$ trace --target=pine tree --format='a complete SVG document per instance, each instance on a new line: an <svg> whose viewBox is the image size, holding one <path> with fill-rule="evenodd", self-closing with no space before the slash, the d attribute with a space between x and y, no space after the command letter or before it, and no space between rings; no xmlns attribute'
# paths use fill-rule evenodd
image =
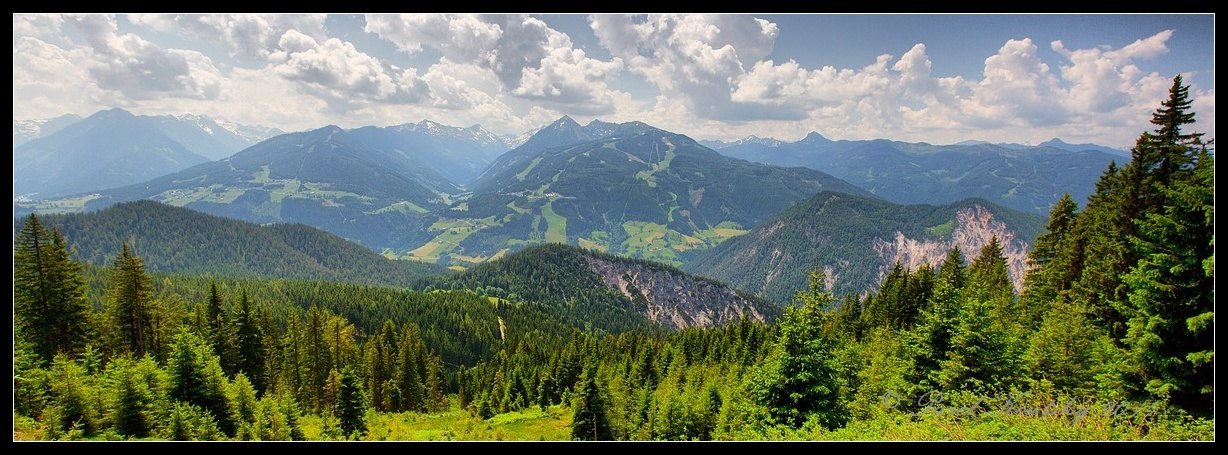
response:
<svg viewBox="0 0 1228 455"><path fill-rule="evenodd" d="M64 238L55 230L44 227L36 215L31 214L18 234L14 254L14 320L31 343L33 351L46 361L50 361L58 351L73 355L80 352L88 337L90 309L84 298L85 286L81 274L81 266L73 261Z"/></svg>
<svg viewBox="0 0 1228 455"><path fill-rule="evenodd" d="M390 411L398 407L399 403L392 403L385 389L387 385L392 384L391 380L395 374L397 356L396 335L395 327L390 320L386 320L381 330L368 340L364 347L365 352L364 371L372 407L379 411Z"/></svg>
<svg viewBox="0 0 1228 455"><path fill-rule="evenodd" d="M155 406L158 388L156 364L148 357L138 362L125 357L113 358L107 367L108 387L110 394L110 420L117 433L131 437L147 437L154 426L156 411Z"/></svg>
<svg viewBox="0 0 1228 455"><path fill-rule="evenodd" d="M265 366L265 348L264 334L253 310L246 291L243 291L233 320L234 329L229 331L234 333L235 372L244 374L253 382L257 391L264 391L266 380L264 376Z"/></svg>
<svg viewBox="0 0 1228 455"><path fill-rule="evenodd" d="M936 377L939 387L947 391L961 390L982 393L1008 390L1018 370L1016 363L1018 357L1012 348L1011 333L1000 324L995 316L996 308L990 301L967 297L951 331L950 344L946 359L939 361L940 369Z"/></svg>
<svg viewBox="0 0 1228 455"><path fill-rule="evenodd" d="M613 436L607 414L607 402L602 389L599 385L596 377L597 373L595 364L585 370L579 384L579 389L573 405L573 419L571 427L572 439L577 440L584 440L605 441L612 440Z"/></svg>
<svg viewBox="0 0 1228 455"><path fill-rule="evenodd" d="M920 317L917 327L908 333L913 342L912 354L914 366L913 373L910 378L921 393L936 390L941 386L940 370L942 361L946 360L952 347L952 339L959 316L963 310L963 296L961 290L953 283L956 279L950 277L938 281L926 311Z"/></svg>
<svg viewBox="0 0 1228 455"><path fill-rule="evenodd" d="M1137 364L1141 367L1146 391L1154 397L1169 398L1187 410L1210 412L1212 403L1214 346L1213 335L1214 305L1213 259L1214 249L1214 194L1213 159L1204 151L1198 158L1193 174L1160 187L1168 203L1161 213L1152 213L1138 222L1138 236L1131 239L1141 258L1134 269L1123 278L1130 288L1129 300L1131 312L1125 339Z"/></svg>
<svg viewBox="0 0 1228 455"><path fill-rule="evenodd" d="M1134 157L1132 164L1142 168L1153 184L1146 195L1158 200L1150 201L1153 206L1164 206L1165 195L1157 188L1171 182L1175 174L1191 167L1195 146L1201 145L1201 137L1204 133L1182 133L1182 126L1195 123L1195 113L1190 111L1193 102L1189 99L1189 86L1182 86L1182 76L1177 74L1169 91L1169 96L1153 114L1151 123L1160 127L1152 134L1144 133L1143 137L1149 140L1150 144Z"/></svg>
<svg viewBox="0 0 1228 455"><path fill-rule="evenodd" d="M367 426L365 421L366 405L366 398L363 390L360 376L351 367L346 367L342 372L340 378L340 385L337 392L336 415L340 422L340 427L343 433L348 436L356 434L361 435L366 434Z"/></svg>
<svg viewBox="0 0 1228 455"><path fill-rule="evenodd" d="M809 292L799 292L795 299L801 305L788 308L779 321L779 334L768 357L752 377L750 392L761 405L765 406L775 421L797 428L809 418L815 417L823 428L832 429L843 426L848 420L848 409L841 397L840 374L843 368L834 354L836 349L835 340L823 336L821 332L827 314L825 309L833 299L826 289L822 271L817 270L811 274Z"/></svg>
<svg viewBox="0 0 1228 455"><path fill-rule="evenodd" d="M426 411L427 393L425 389L425 382L421 372L424 370L422 355L425 348L419 334L417 326L407 323L403 328L397 356L396 372L394 379L397 386L400 391L402 400L398 405L398 410L404 411L409 410Z"/></svg>
<svg viewBox="0 0 1228 455"><path fill-rule="evenodd" d="M223 368L229 375L237 371L234 349L234 335L223 305L223 300L218 291L215 283L211 283L209 299L206 310L207 338L211 347L221 360Z"/></svg>
<svg viewBox="0 0 1228 455"><path fill-rule="evenodd" d="M1060 296L1047 311L1037 329L1030 336L1028 350L1023 358L1032 379L1049 381L1058 389L1072 392L1077 396L1091 396L1095 391L1096 377L1102 367L1097 362L1096 354L1101 338L1108 335L1093 325L1083 312L1083 307Z"/></svg>
<svg viewBox="0 0 1228 455"><path fill-rule="evenodd" d="M1028 258L1029 267L1025 277L1024 310L1027 314L1026 318L1029 322L1038 321L1050 303L1054 301L1060 293L1069 289L1073 281L1074 274L1071 269L1079 266L1067 252L1074 251L1063 247L1074 242L1067 241L1073 230L1076 217L1077 205L1067 192L1054 206L1050 213L1046 232L1037 237L1034 248Z"/></svg>
<svg viewBox="0 0 1228 455"><path fill-rule="evenodd" d="M947 282L952 289L960 289L964 286L967 272L966 273L965 259L961 251L958 246L954 246L948 253L941 264L938 273L938 281Z"/></svg>
<svg viewBox="0 0 1228 455"><path fill-rule="evenodd" d="M150 280L144 269L143 261L132 254L126 242L117 256L111 269L108 310L112 321L119 332L119 341L122 348L139 358L152 353L155 335L154 331L156 326L154 306L151 295L152 287Z"/></svg>
<svg viewBox="0 0 1228 455"><path fill-rule="evenodd" d="M169 364L170 382L168 393L169 398L195 406L210 414L216 422L219 429L228 436L235 435L236 425L232 417L229 400L226 392L229 386L220 365L220 361L205 342L195 335L182 329L176 336L172 345Z"/></svg>

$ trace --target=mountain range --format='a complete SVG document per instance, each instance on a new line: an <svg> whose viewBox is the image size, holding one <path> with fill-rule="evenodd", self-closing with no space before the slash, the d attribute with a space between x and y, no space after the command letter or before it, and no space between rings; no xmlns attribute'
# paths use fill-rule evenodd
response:
<svg viewBox="0 0 1228 455"><path fill-rule="evenodd" d="M79 121L83 118L73 114L66 114L61 116L49 119L25 120L13 120L13 149L32 140L51 135L67 126Z"/></svg>
<svg viewBox="0 0 1228 455"><path fill-rule="evenodd" d="M42 122L14 122L14 196L44 198L64 196L101 190L145 181L198 164L228 156L267 137L282 134L280 130L246 126L223 122L227 127L205 116L137 116L121 109L111 109L96 113L84 119L73 116L64 116Z"/></svg>
<svg viewBox="0 0 1228 455"><path fill-rule="evenodd" d="M536 245L561 242L595 252L651 260L730 283L736 287L781 303L805 283L805 272L819 262L840 292L860 292L873 286L896 260L910 266L934 262L952 246L960 246L970 256L993 235L1005 240L1019 281L1024 251L1040 229L1039 211L1064 191L1079 192L1083 181L1093 183L1107 154L1093 150L1072 152L1052 147L1015 149L989 144L938 146L886 141L830 141L815 133L795 143L753 137L720 145L719 153L692 138L638 122L612 123L595 120L584 126L565 116L519 140L494 135L478 126L460 129L428 121L384 127L370 126L347 130L334 126L271 137L221 160L209 161L134 184L56 199L15 201L16 213L97 211L121 202L145 199L256 223L301 223L332 233L389 257L462 268L475 266ZM174 144L205 142L171 139L165 122L211 126L200 117L139 117L112 109L23 146L37 145L110 117L121 123L162 125L148 134ZM752 161L773 161L812 166L853 176L843 179L812 167L770 165ZM1061 178L1043 178L1060 170Z"/></svg>
<svg viewBox="0 0 1228 455"><path fill-rule="evenodd" d="M1087 144L1073 145L1055 139L1034 147L1012 144L993 144L977 141L967 141L952 145L936 145L883 140L833 141L814 132L799 141L789 143L753 138L726 144L717 150L724 155L777 166L802 166L823 171L865 189L878 196L897 203L914 204L944 204L972 197L980 197L1013 209L1045 214L1061 195L1068 192L1077 200L1082 200L1092 193L1095 182L1110 162L1127 160L1128 156L1111 148Z"/></svg>
<svg viewBox="0 0 1228 455"><path fill-rule="evenodd" d="M796 202L825 189L869 196L867 192L824 173L802 168L785 169L724 157L685 136L661 130L639 122L616 124L594 121L583 127L567 116L537 132L521 146L499 157L473 184L474 191L461 195L430 229L436 236L422 245L396 252L399 256L431 262L461 264L478 262L522 247L545 242L569 243L587 248L678 265L688 252L705 249L741 233Z"/></svg>

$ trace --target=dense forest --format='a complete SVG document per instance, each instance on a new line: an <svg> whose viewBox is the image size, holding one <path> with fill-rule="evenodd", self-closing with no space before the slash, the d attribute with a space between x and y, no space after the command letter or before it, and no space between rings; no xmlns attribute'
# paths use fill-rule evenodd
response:
<svg viewBox="0 0 1228 455"><path fill-rule="evenodd" d="M120 203L93 213L50 215L39 218L43 223L58 230L70 243L78 260L95 265L107 265L126 241L150 271L190 274L247 275L296 279L332 280L390 286L409 286L421 278L449 273L444 267L417 262L389 260L366 248L324 231L301 224L275 224L263 225L222 217L148 200ZM21 229L24 218L15 223L17 231Z"/></svg>
<svg viewBox="0 0 1228 455"><path fill-rule="evenodd" d="M14 439L300 440L305 439L562 439L606 440L879 439L1202 440L1213 439L1214 157L1199 135L1181 130L1195 119L1179 76L1152 121L1157 129L1140 135L1128 165L1110 165L1082 209L1068 196L1055 205L1032 253L1023 294L1016 294L998 241L976 251L951 250L939 267L895 268L872 294L837 296L827 289L821 267L809 273L809 283L773 323L742 321L711 328L665 331L605 296L580 304L598 284L562 271L579 266L549 247L520 266L548 268L536 275L502 273L516 265L490 266L457 278L425 281L415 291L358 284L252 277L153 273L123 239L106 267L74 260L70 239L35 215L23 219L14 252ZM554 286L572 287L574 299L559 301ZM579 324L591 312L594 324Z"/></svg>

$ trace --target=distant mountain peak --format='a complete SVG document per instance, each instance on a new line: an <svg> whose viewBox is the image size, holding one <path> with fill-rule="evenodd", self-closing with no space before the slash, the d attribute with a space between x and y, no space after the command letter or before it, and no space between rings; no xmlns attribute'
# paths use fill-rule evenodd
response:
<svg viewBox="0 0 1228 455"><path fill-rule="evenodd" d="M801 141L808 142L831 142L829 139L817 132L811 130Z"/></svg>
<svg viewBox="0 0 1228 455"><path fill-rule="evenodd" d="M133 118L137 117L130 112L121 108L117 107L99 111L89 117L95 119L124 119Z"/></svg>
<svg viewBox="0 0 1228 455"><path fill-rule="evenodd" d="M549 125L548 128L558 128L562 127L573 128L579 128L582 126L568 115L564 115L558 119L554 122Z"/></svg>

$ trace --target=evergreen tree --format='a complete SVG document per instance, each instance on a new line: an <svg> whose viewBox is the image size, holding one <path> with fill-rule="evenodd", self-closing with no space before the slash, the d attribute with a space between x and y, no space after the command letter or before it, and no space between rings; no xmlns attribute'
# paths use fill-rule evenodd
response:
<svg viewBox="0 0 1228 455"><path fill-rule="evenodd" d="M33 351L48 362L59 352L75 355L80 352L88 337L90 309L84 298L85 286L81 274L81 266L73 261L64 238L55 230L44 227L36 215L31 214L17 235L14 256L14 271L13 284L15 325L22 328L21 332L31 342Z"/></svg>
<svg viewBox="0 0 1228 455"><path fill-rule="evenodd" d="M379 411L387 411L392 410L394 406L388 398L385 389L394 375L397 357L395 342L396 335L395 327L389 319L383 326L364 346L365 354L364 371L367 383L367 389L370 393L370 401L373 408Z"/></svg>
<svg viewBox="0 0 1228 455"><path fill-rule="evenodd" d="M340 378L340 385L337 392L336 413L342 432L348 436L356 434L361 435L365 434L367 430L365 419L366 407L367 407L365 394L363 390L360 376L351 367L346 367L342 372Z"/></svg>
<svg viewBox="0 0 1228 455"><path fill-rule="evenodd" d="M151 295L152 291L152 284L144 269L143 260L132 254L126 242L122 250L115 259L111 270L108 309L112 322L118 330L120 346L138 358L153 353L155 338L156 314Z"/></svg>
<svg viewBox="0 0 1228 455"><path fill-rule="evenodd" d="M176 336L172 345L168 368L170 374L168 396L173 400L181 401L197 407L210 414L220 430L228 436L234 435L236 428L227 394L228 384L220 365L220 361L205 342L195 335L182 329Z"/></svg>
<svg viewBox="0 0 1228 455"><path fill-rule="evenodd" d="M235 358L235 334L225 311L222 298L218 291L215 283L210 283L210 292L206 312L207 338L213 351L219 358L224 371L231 375L239 369Z"/></svg>
<svg viewBox="0 0 1228 455"><path fill-rule="evenodd" d="M954 246L948 253L941 264L938 273L938 280L948 283L952 289L960 289L964 286L964 282L966 278L965 259L961 251L958 246Z"/></svg>
<svg viewBox="0 0 1228 455"><path fill-rule="evenodd" d="M1204 133L1183 133L1182 126L1195 123L1195 113L1191 111L1192 102L1189 98L1189 86L1182 86L1182 76L1177 74L1169 91L1169 96L1153 114L1151 123L1158 126L1153 134L1144 133L1143 137L1148 139L1149 145L1135 154L1132 164L1144 171L1151 183L1145 196L1153 200L1147 201L1153 206L1163 206L1167 197L1158 187L1167 186L1178 172L1187 171L1192 165L1195 146L1201 145L1201 137Z"/></svg>
<svg viewBox="0 0 1228 455"><path fill-rule="evenodd" d="M243 291L234 318L234 327L233 331L235 343L235 371L249 377L258 391L263 391L265 387L264 371L265 367L265 348L264 334L253 310L246 291Z"/></svg>
<svg viewBox="0 0 1228 455"><path fill-rule="evenodd" d="M157 394L159 389L157 365L148 357L137 362L125 357L113 358L107 367L108 385L110 396L110 420L117 433L131 437L145 437L149 435L155 423L158 399Z"/></svg>
<svg viewBox="0 0 1228 455"><path fill-rule="evenodd" d="M1028 256L1028 270L1025 277L1024 310L1027 314L1026 318L1029 322L1037 321L1046 310L1047 306L1057 298L1058 294L1070 288L1074 277L1073 269L1079 266L1075 259L1064 246L1070 243L1068 240L1074 228L1077 205L1067 192L1054 206L1050 213L1046 232L1037 237L1033 251Z"/></svg>
<svg viewBox="0 0 1228 455"><path fill-rule="evenodd" d="M579 389L573 404L573 419L571 427L571 432L573 440L592 440L599 441L612 440L613 436L607 414L607 401L602 389L597 382L597 373L595 365L591 365L584 373L578 385Z"/></svg>
<svg viewBox="0 0 1228 455"><path fill-rule="evenodd" d="M1060 390L1070 391L1079 396L1090 396L1095 392L1096 378L1102 368L1096 357L1101 338L1108 335L1091 324L1080 306L1060 296L1045 314L1037 330L1030 335L1028 350L1023 358L1032 379L1047 381Z"/></svg>
<svg viewBox="0 0 1228 455"><path fill-rule="evenodd" d="M1212 401L1214 345L1213 336L1214 304L1213 258L1214 250L1214 192L1213 159L1204 151L1199 157L1193 174L1160 187L1168 203L1161 213L1152 213L1138 222L1138 236L1131 239L1141 258L1135 268L1123 278L1131 290L1129 300L1131 312L1125 340L1141 370L1146 391L1156 397L1169 398L1186 409L1209 413ZM1162 117L1179 120L1187 117Z"/></svg>
<svg viewBox="0 0 1228 455"><path fill-rule="evenodd" d="M799 428L808 418L817 418L822 428L833 429L843 426L848 419L848 410L842 399L839 378L842 368L834 354L834 340L824 337L821 332L826 314L824 310L832 300L831 294L826 291L822 270L817 270L810 275L810 292L799 292L796 299L800 305L788 308L779 321L779 333L771 353L752 378L750 391L759 403L767 408L769 413L776 422Z"/></svg>

